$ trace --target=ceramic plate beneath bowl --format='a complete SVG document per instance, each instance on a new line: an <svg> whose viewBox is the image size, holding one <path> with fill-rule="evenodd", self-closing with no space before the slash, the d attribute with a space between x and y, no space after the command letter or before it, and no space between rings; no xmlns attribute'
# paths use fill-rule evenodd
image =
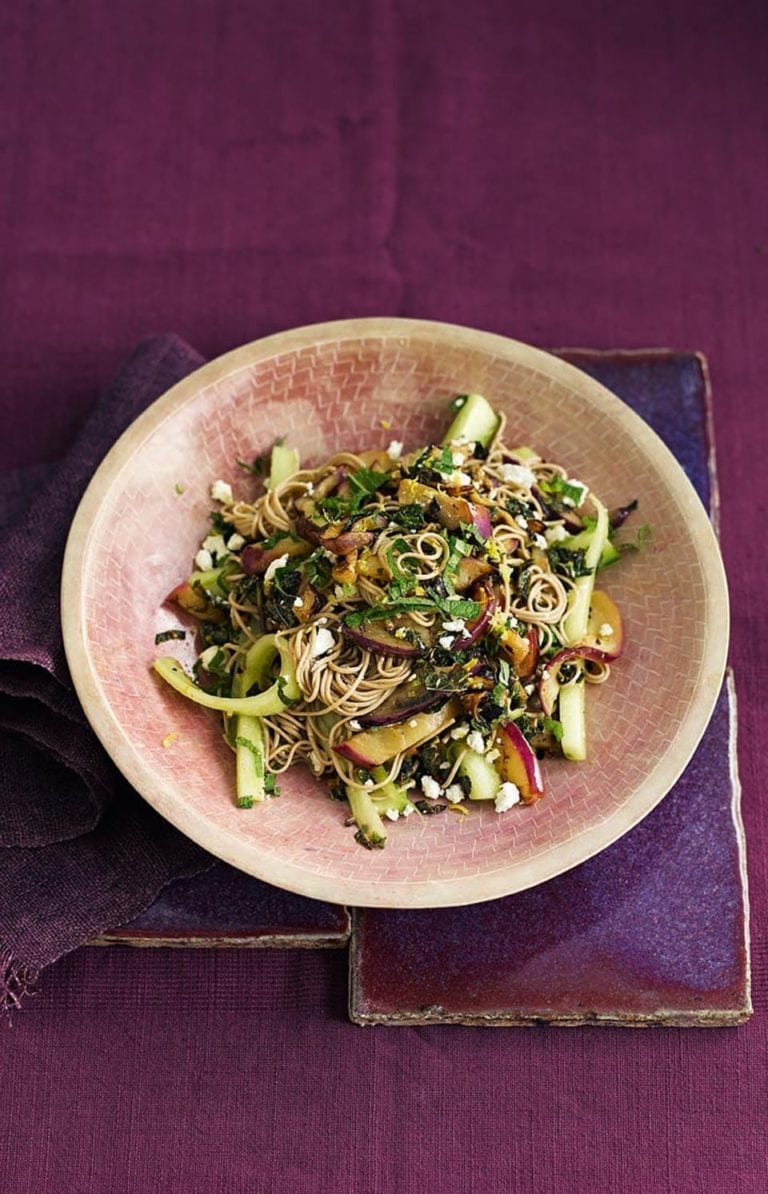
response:
<svg viewBox="0 0 768 1194"><path fill-rule="evenodd" d="M590 377L555 357L503 337L448 325L397 319L364 319L296 329L250 344L207 365L169 391L126 431L95 474L73 523L65 561L62 598L65 645L77 691L95 730L125 776L160 813L220 858L270 883L320 899L361 906L434 907L489 900L538 884L596 854L636 824L668 791L693 753L714 706L724 669L728 631L727 593L718 548L704 509L674 457L640 418ZM483 392L508 417L507 441L527 442L589 484L609 506L640 498L640 519L654 526L651 548L620 563L604 580L625 617L626 649L608 684L589 690L589 760L581 765L552 760L544 765L547 797L534 806L500 815L475 807L470 816L414 817L393 826L385 851L360 850L344 823L344 811L301 766L282 777L282 797L247 812L233 807L233 757L221 741L218 717L182 700L151 673L155 633L177 623L162 598L185 575L207 526L210 482L221 477L247 498L254 482L235 464L265 451L283 433L308 463L319 463L336 449L384 446L395 436L409 448L439 437L446 424L448 399L467 390Z"/></svg>

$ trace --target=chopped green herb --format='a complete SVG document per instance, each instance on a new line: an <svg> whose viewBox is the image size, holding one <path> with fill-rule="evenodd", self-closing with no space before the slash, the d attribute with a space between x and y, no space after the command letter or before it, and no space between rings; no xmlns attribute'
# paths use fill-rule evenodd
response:
<svg viewBox="0 0 768 1194"><path fill-rule="evenodd" d="M538 483L542 492L549 496L558 498L566 504L574 506L581 505L588 492L587 487L578 483L574 484L558 474L549 478L541 479Z"/></svg>
<svg viewBox="0 0 768 1194"><path fill-rule="evenodd" d="M407 531L418 531L426 525L427 521L424 509L418 504L407 503L389 512L389 519Z"/></svg>
<svg viewBox="0 0 768 1194"><path fill-rule="evenodd" d="M364 467L349 476L348 480L351 488L356 495L361 498L369 496L377 491L388 479L388 474L369 469Z"/></svg>
<svg viewBox="0 0 768 1194"><path fill-rule="evenodd" d="M155 645L159 645L167 641L174 640L184 640L186 636L186 631L179 629L170 629L156 634L155 639Z"/></svg>
<svg viewBox="0 0 768 1194"><path fill-rule="evenodd" d="M266 794L274 796L280 796L281 791L276 781L277 777L273 772L267 771L265 775L264 788Z"/></svg>
<svg viewBox="0 0 768 1194"><path fill-rule="evenodd" d="M178 481L175 485L175 492L180 495L185 492L185 486Z"/></svg>
<svg viewBox="0 0 768 1194"><path fill-rule="evenodd" d="M331 561L323 548L317 550L304 560L303 569L308 583L321 590L326 588L330 582L331 576Z"/></svg>
<svg viewBox="0 0 768 1194"><path fill-rule="evenodd" d="M239 467L245 471L257 476L263 476L266 469L265 460L261 457L257 457L251 464L239 458L235 461Z"/></svg>
<svg viewBox="0 0 768 1194"><path fill-rule="evenodd" d="M441 450L437 457L429 461L429 466L436 471L442 474L450 475L455 468L451 449L446 444Z"/></svg>
<svg viewBox="0 0 768 1194"><path fill-rule="evenodd" d="M298 543L303 541L300 536L286 530L277 530L260 544L265 549L270 549L278 545L279 543L288 542Z"/></svg>
<svg viewBox="0 0 768 1194"><path fill-rule="evenodd" d="M324 515L333 519L345 519L353 517L373 494L388 480L389 474L380 472L363 467L348 476L346 480L352 496L347 498L333 493L319 502L319 508Z"/></svg>
<svg viewBox="0 0 768 1194"><path fill-rule="evenodd" d="M649 544L653 537L653 530L651 525L644 524L637 529L635 541L616 543L617 550L622 554L640 551Z"/></svg>
<svg viewBox="0 0 768 1194"><path fill-rule="evenodd" d="M522 517L528 519L534 517L535 511L532 505L517 497L509 497L506 502L506 510L514 517Z"/></svg>
<svg viewBox="0 0 768 1194"><path fill-rule="evenodd" d="M252 740L238 735L235 739L235 744L247 749L258 759L262 758L262 752Z"/></svg>
<svg viewBox="0 0 768 1194"><path fill-rule="evenodd" d="M553 544L548 551L548 556L550 564L554 571L571 579L575 579L581 576L589 576L593 570L587 566L585 561L586 555L586 549L582 548L569 549L560 544Z"/></svg>
<svg viewBox="0 0 768 1194"><path fill-rule="evenodd" d="M226 535L230 534L232 530L232 524L224 518L220 511L216 510L209 513L209 518L213 528L217 532Z"/></svg>
<svg viewBox="0 0 768 1194"><path fill-rule="evenodd" d="M550 732L557 742L561 742L563 735L563 727L560 721L550 717L545 716L542 721L542 725L544 729Z"/></svg>

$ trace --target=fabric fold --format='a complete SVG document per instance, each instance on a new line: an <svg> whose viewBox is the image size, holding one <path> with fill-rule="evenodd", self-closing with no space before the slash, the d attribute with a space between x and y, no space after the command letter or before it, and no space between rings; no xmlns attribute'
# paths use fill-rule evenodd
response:
<svg viewBox="0 0 768 1194"><path fill-rule="evenodd" d="M4 500L0 523L0 556L6 563L0 579L0 882L0 1006L14 1006L35 973L94 934L126 922L144 910L172 878L198 873L214 860L155 814L121 777L90 728L74 692L64 652L60 626L59 599L62 560L69 528L80 499L98 464L121 433L151 402L204 362L197 352L174 334L144 340L131 355L85 423L68 453L57 465L13 471L3 477Z"/></svg>

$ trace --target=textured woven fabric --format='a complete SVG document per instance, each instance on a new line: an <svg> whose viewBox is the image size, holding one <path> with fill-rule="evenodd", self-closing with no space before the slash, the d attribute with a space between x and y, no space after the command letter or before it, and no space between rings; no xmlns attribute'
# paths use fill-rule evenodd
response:
<svg viewBox="0 0 768 1194"><path fill-rule="evenodd" d="M202 362L200 357L175 336L147 340L135 352L96 407L63 461L41 473L39 467L10 474L0 549L5 565L0 581L0 866L0 1003L15 1003L27 977L96 933L122 923L144 910L171 878L201 870L211 859L149 809L121 778L89 728L73 690L64 655L59 618L59 589L63 549L77 503L94 469L119 434L148 403Z"/></svg>
<svg viewBox="0 0 768 1194"><path fill-rule="evenodd" d="M765 1190L768 1050L765 1015L768 831L764 795L768 661L763 611L768 277L765 12L763 3L636 4L425 0L259 0L135 0L133 4L1 2L0 7L0 305L0 462L9 468L58 459L118 362L143 335L171 326L208 357L269 331L332 317L386 313L454 320L542 345L702 348L712 365L724 546L734 605L732 652L740 704L740 754L752 895L756 1017L741 1029L707 1031L354 1029L346 1021L343 955L83 950L52 966L3 1041L0 1161L4 1187L15 1191L358 1194L636 1194L756 1194Z"/></svg>

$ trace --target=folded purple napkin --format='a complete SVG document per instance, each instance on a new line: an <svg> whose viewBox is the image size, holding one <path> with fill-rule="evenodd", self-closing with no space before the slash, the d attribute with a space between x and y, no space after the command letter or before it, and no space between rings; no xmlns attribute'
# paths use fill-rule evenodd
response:
<svg viewBox="0 0 768 1194"><path fill-rule="evenodd" d="M140 343L93 412L67 456L59 464L2 474L0 609L0 1003L0 1009L13 1008L41 969L101 931L122 925L143 911L170 880L202 871L215 860L160 818L123 780L90 729L72 687L60 632L59 591L62 557L71 520L81 496L97 465L122 431L154 399L201 364L203 358L176 336L165 336Z"/></svg>

